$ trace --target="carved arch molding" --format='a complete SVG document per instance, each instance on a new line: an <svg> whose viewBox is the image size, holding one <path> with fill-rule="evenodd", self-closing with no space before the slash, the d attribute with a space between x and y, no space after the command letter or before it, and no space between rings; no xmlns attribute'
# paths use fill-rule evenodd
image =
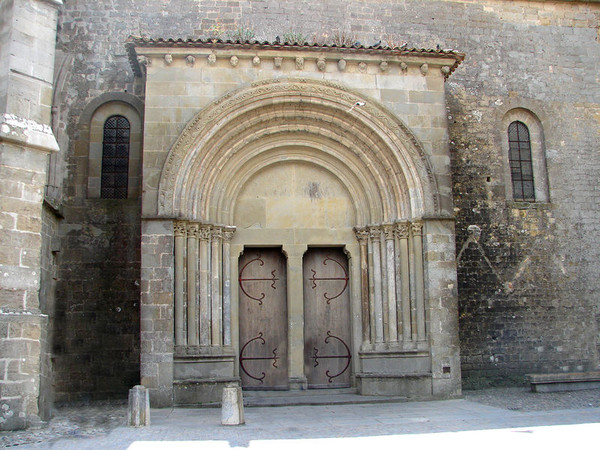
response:
<svg viewBox="0 0 600 450"><path fill-rule="evenodd" d="M336 83L301 79L287 79L258 82L228 93L205 108L190 121L168 154L160 179L157 210L158 216L232 225L235 202L246 181L263 168L284 160L312 163L327 170L345 186L353 200L354 214L358 226L436 215L440 212L439 195L432 167L419 142L403 123L382 105Z"/></svg>

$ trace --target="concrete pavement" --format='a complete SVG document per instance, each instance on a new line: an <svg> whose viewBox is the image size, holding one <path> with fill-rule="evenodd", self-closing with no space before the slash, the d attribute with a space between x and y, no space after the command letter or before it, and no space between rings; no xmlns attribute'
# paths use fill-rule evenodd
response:
<svg viewBox="0 0 600 450"><path fill-rule="evenodd" d="M151 426L146 428L119 427L104 435L67 438L18 448L95 449L222 449L237 448L286 450L300 448L304 450L329 449L355 447L379 449L436 448L443 450L457 447L464 448L507 449L523 448L538 449L575 447L588 448L599 448L600 424L600 408L525 412L502 409L464 400L370 404L246 408L246 425L225 427L220 424L220 409L206 409L184 408L152 410Z"/></svg>

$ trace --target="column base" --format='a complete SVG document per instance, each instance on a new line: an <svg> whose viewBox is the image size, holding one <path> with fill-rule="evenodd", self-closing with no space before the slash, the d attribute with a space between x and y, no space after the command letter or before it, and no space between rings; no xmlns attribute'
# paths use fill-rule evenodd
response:
<svg viewBox="0 0 600 450"><path fill-rule="evenodd" d="M289 390L294 391L307 390L308 386L307 383L307 379L304 377L299 377L295 378L290 378L289 381Z"/></svg>
<svg viewBox="0 0 600 450"><path fill-rule="evenodd" d="M372 396L400 396L412 399L427 399L432 398L432 379L431 373L397 374L382 373L360 373L356 375L357 387L361 395Z"/></svg>

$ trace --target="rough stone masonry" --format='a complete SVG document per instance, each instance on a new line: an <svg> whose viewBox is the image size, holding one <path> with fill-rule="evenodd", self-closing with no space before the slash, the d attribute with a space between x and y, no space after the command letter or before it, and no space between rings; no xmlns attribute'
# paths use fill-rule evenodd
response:
<svg viewBox="0 0 600 450"><path fill-rule="evenodd" d="M126 397L128 389L140 382L140 351L162 353L165 348L145 349L139 320L150 321L152 335L170 334L168 308L158 306L150 316L140 317L141 294L149 289L172 291L170 270L174 247L142 229L140 176L131 175L129 198L119 200L90 197L97 175L98 123L115 112L142 120L146 107L144 78L132 70L124 45L129 35L156 38L292 40L328 44L403 47L457 49L467 57L444 85L450 160L437 163L450 165L452 206L456 235L438 236L431 246L455 239L462 387L522 383L524 373L586 371L598 367L600 309L598 298L598 147L600 135L600 3L596 1L367 1L165 1L159 5L151 1L15 0L2 2L0 41L0 170L2 181L0 188L0 428L21 428L49 415L52 402ZM507 127L514 119L527 124L545 172L536 174L537 201L514 201L508 158ZM142 267L142 233L155 250L153 274ZM164 134L142 144L170 147L177 137ZM177 117L176 135L180 133L195 112ZM187 92L171 92L165 87L164 105ZM399 115L418 116L408 103ZM419 118L408 125L419 129ZM212 82L201 78L189 83ZM143 279L155 280L150 287Z"/></svg>

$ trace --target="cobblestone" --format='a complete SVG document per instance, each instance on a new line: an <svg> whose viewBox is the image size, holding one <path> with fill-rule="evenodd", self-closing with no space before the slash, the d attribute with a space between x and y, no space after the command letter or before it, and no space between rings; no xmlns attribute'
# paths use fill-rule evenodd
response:
<svg viewBox="0 0 600 450"><path fill-rule="evenodd" d="M600 408L600 390L595 389L567 392L545 393L535 393L530 391L529 388L516 387L512 388L494 388L472 391L463 391L463 396L467 400L499 408L516 411L544 411L564 409Z"/></svg>
<svg viewBox="0 0 600 450"><path fill-rule="evenodd" d="M73 405L57 408L52 419L38 427L20 431L14 431L0 432L0 447L14 447L26 445L46 443L50 444L58 439L66 437L73 437L77 438L94 436L100 434L104 434L115 428L126 424L127 416L127 403L123 401L107 401L105 402L97 402L87 405Z"/></svg>

